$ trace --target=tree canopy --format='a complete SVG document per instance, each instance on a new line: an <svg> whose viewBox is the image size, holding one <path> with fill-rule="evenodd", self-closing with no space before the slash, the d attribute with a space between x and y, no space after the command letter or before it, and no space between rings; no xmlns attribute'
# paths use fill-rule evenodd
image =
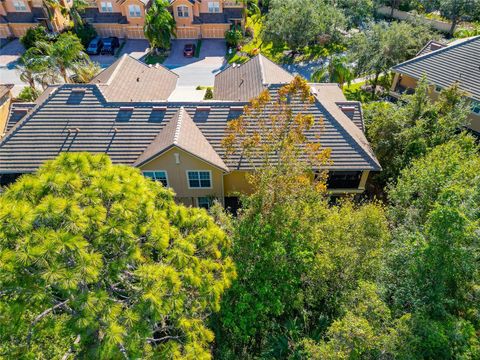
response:
<svg viewBox="0 0 480 360"><path fill-rule="evenodd" d="M175 22L173 17L169 10L170 3L166 0L154 0L146 13L145 19L144 32L146 37L149 41L152 48L170 49L171 41L172 36L175 36Z"/></svg>
<svg viewBox="0 0 480 360"><path fill-rule="evenodd" d="M210 359L209 345L213 339L213 333L207 328L206 320L210 314L219 310L221 296L236 274L231 258L226 255L230 247L229 239L203 210L174 204L172 192L154 181L144 178L137 169L112 164L107 155L60 154L57 159L46 163L35 174L23 176L0 195L0 353L7 358L67 358L73 354L77 357L106 359L135 358Z"/></svg>

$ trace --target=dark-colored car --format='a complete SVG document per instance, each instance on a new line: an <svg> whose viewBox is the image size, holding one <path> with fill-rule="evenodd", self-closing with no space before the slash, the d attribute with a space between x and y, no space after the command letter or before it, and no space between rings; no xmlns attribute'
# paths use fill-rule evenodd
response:
<svg viewBox="0 0 480 360"><path fill-rule="evenodd" d="M103 47L103 42L101 38L100 37L96 37L90 42L86 51L88 55L98 55L101 51Z"/></svg>
<svg viewBox="0 0 480 360"><path fill-rule="evenodd" d="M184 46L184 50L183 52L185 57L192 57L194 56L196 47L195 44L187 44Z"/></svg>
<svg viewBox="0 0 480 360"><path fill-rule="evenodd" d="M115 51L115 49L119 47L119 41L118 37L109 37L103 39L103 47L101 51L101 54L109 54L114 55Z"/></svg>

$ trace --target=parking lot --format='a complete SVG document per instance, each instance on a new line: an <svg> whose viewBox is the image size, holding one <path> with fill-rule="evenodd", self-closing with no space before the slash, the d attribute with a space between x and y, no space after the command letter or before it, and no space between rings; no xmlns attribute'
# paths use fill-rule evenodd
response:
<svg viewBox="0 0 480 360"><path fill-rule="evenodd" d="M117 58L124 54L128 54L137 59L141 58L148 52L149 48L149 44L147 40L139 40L132 39L125 41L125 44L121 50L119 55L116 57L112 55L91 55L90 57L92 61L96 62L103 68L107 67L117 60ZM123 41L124 40L120 39L120 47Z"/></svg>

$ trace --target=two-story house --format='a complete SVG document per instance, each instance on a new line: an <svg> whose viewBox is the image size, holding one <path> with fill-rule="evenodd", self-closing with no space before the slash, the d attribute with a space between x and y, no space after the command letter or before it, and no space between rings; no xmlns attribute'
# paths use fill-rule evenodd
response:
<svg viewBox="0 0 480 360"><path fill-rule="evenodd" d="M177 85L178 75L160 65L150 66L125 55L99 74L90 84L67 84L49 87L33 104L15 103L11 106L7 133L0 142L0 184L8 184L21 174L32 172L47 160L55 158L60 152L76 152L83 151L108 154L113 162L140 168L145 175L161 182L175 191L177 200L188 205L208 207L214 197L230 208L238 206L238 194L252 191L246 176L262 159L245 160L240 150L227 155L221 141L226 135L228 121L244 115L244 106L266 89L270 92L273 102L278 96L278 90L293 79L292 75L260 54L243 65L229 67L215 77L214 100L190 101L169 100ZM361 103L346 100L338 84L310 84L314 102L306 104L299 98L292 99L294 111L307 112L315 117L315 124L306 136L331 151L331 162L325 170L329 171L328 188L334 194L350 194L363 192L370 171L381 171L380 166L365 137ZM269 107L262 115L268 117L275 115L274 107ZM260 121L257 116L246 119L254 123Z"/></svg>
<svg viewBox="0 0 480 360"><path fill-rule="evenodd" d="M53 31L58 32L69 26L70 22L70 18L61 8L70 8L72 4L72 0L59 0L59 7L54 7L46 8L42 0L0 0L0 38L19 37L23 36L28 29L40 24Z"/></svg>
<svg viewBox="0 0 480 360"><path fill-rule="evenodd" d="M437 99L441 90L456 83L462 91L464 91L471 105L470 121L469 128L480 135L480 36L458 40L448 44L431 41L418 53L416 57L393 67L394 77L390 93L393 97L398 98L404 93L413 93L419 79L425 76L431 87L430 95L433 101Z"/></svg>
<svg viewBox="0 0 480 360"><path fill-rule="evenodd" d="M181 39L214 38L224 38L225 32L230 29L233 24L243 28L244 24L244 4L238 0L218 0L214 1L186 0L170 0L171 10L176 23L176 38ZM91 2L84 15L85 19L94 26L98 34L102 36L113 36L140 39L144 38L143 29L145 18L145 13L148 9L151 0L98 0Z"/></svg>

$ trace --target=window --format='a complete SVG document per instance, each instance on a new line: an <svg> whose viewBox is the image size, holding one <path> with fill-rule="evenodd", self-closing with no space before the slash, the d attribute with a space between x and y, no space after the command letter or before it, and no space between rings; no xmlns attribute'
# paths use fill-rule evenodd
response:
<svg viewBox="0 0 480 360"><path fill-rule="evenodd" d="M13 4L16 11L26 11L26 7L25 3L21 0L14 0Z"/></svg>
<svg viewBox="0 0 480 360"><path fill-rule="evenodd" d="M211 180L211 172L209 171L187 171L187 177L189 185L189 188L211 188L212 183Z"/></svg>
<svg viewBox="0 0 480 360"><path fill-rule="evenodd" d="M328 173L327 186L330 189L357 189L359 186L362 173L361 171L333 171Z"/></svg>
<svg viewBox="0 0 480 360"><path fill-rule="evenodd" d="M208 9L209 13L219 13L220 11L220 7L219 2L208 2Z"/></svg>
<svg viewBox="0 0 480 360"><path fill-rule="evenodd" d="M148 177L156 181L158 181L162 183L164 187L168 187L168 183L167 172L165 171L144 171L143 173L145 177Z"/></svg>
<svg viewBox="0 0 480 360"><path fill-rule="evenodd" d="M177 9L177 16L181 18L188 18L189 16L189 8L186 6L178 6Z"/></svg>
<svg viewBox="0 0 480 360"><path fill-rule="evenodd" d="M480 115L480 101L472 101L472 106L471 104L472 112L478 115Z"/></svg>
<svg viewBox="0 0 480 360"><path fill-rule="evenodd" d="M101 2L101 11L104 12L113 12L113 7L111 2Z"/></svg>
<svg viewBox="0 0 480 360"><path fill-rule="evenodd" d="M212 203L211 199L208 197L198 197L197 200L197 204L199 208L203 208L208 210L210 207Z"/></svg>
<svg viewBox="0 0 480 360"><path fill-rule="evenodd" d="M129 5L129 16L132 17L141 17L141 11L140 6L136 5Z"/></svg>

